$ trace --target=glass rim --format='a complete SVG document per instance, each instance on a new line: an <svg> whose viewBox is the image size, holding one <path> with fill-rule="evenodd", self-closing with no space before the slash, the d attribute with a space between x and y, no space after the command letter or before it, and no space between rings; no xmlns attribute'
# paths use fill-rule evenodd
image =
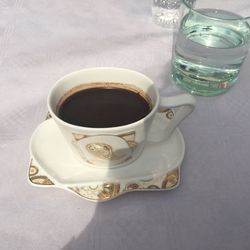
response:
<svg viewBox="0 0 250 250"><path fill-rule="evenodd" d="M226 12L231 13L235 15L235 18L218 18L207 15L203 13L201 13L194 8L192 6L194 5L188 0L182 0L183 4L191 11L191 10L196 13L202 16L205 16L212 19L221 20L239 21L238 20L248 21L248 18L250 22L250 16L245 17L241 16L236 13L226 10L217 8L213 8L215 10L222 10ZM208 9L212 9L212 8L206 8ZM193 4L195 2L194 0Z"/></svg>

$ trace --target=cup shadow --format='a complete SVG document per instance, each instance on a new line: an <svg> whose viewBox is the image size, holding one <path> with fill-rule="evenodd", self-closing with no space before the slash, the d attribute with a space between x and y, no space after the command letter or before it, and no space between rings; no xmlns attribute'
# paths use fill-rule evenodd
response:
<svg viewBox="0 0 250 250"><path fill-rule="evenodd" d="M157 192L153 197L145 193L135 194L137 193L130 194L129 200L125 196L106 203L97 204L93 218L80 234L76 237L73 237L61 250L92 250L129 249L139 249L150 250L160 248L162 242L165 242L165 236L166 221L154 220L158 218L157 214L162 214L164 209L162 206L155 206L155 203L159 201L162 194ZM174 195L175 191L173 189L169 197ZM153 228L157 230L153 233ZM164 227L164 231L160 230ZM157 225L157 227L153 226L151 225Z"/></svg>

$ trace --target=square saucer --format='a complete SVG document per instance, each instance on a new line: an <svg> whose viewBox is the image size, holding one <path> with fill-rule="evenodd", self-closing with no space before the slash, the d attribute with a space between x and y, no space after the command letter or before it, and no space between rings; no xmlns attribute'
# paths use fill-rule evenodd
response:
<svg viewBox="0 0 250 250"><path fill-rule="evenodd" d="M96 168L82 163L74 156L57 127L53 119L48 119L37 127L32 136L30 143L31 162L28 175L31 184L40 187L57 187L74 193L83 198L93 201L106 201L117 197L122 194L132 191L145 191L168 190L178 187L180 180L180 167L184 157L185 146L183 137L179 129L176 129L168 140L158 143L147 143L142 154L138 159L127 166L119 168L110 169Z"/></svg>

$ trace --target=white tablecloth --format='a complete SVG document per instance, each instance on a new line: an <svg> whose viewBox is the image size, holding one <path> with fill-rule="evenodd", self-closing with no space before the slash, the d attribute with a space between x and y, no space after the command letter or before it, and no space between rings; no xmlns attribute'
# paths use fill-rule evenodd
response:
<svg viewBox="0 0 250 250"><path fill-rule="evenodd" d="M182 167L180 187L172 191L160 192L136 192L124 195L106 203L92 203L63 190L32 187L27 180L29 157L28 143L32 132L43 120L46 113L46 95L51 86L57 79L70 72L87 67L106 66L122 67L140 71L152 78L161 90L162 96L180 92L169 80L169 61L171 57L172 32L154 25L151 19L151 0L131 0L118 1L64 0L45 1L23 0L1 0L0 5L0 163L1 168L0 181L0 250L78 249L89 250L145 249L192 250L246 250L250 248L250 194L250 85L249 56L242 68L239 81L231 91L224 95L210 98L198 97L196 110L180 126L186 142L186 154ZM250 12L249 0L234 1L238 8Z"/></svg>

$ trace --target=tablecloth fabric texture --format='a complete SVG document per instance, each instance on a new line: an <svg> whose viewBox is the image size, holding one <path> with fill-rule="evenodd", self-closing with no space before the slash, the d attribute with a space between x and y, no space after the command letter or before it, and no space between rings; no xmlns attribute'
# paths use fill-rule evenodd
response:
<svg viewBox="0 0 250 250"><path fill-rule="evenodd" d="M118 1L64 0L44 1L24 0L0 0L0 164L1 168L0 183L0 249L5 250L61 249L66 250L118 250L134 249L147 250L157 249L180 250L245 250L250 249L250 197L249 193L250 181L250 98L249 71L250 61L249 56L242 68L238 82L227 94L212 98L197 97L197 108L180 126L186 142L186 151L181 174L181 184L176 190L165 192L141 192L126 194L110 202L98 204L86 201L68 192L58 189L34 188L27 182L27 175L29 160L29 140L33 131L43 120L47 111L46 98L48 91L54 82L64 75L76 70L88 67L111 66L128 68L142 72L151 78L159 87L162 95L166 96L181 92L170 80L169 70L172 48L172 31L159 27L151 22L151 0L134 1L130 0ZM250 5L248 0L234 2L236 10L250 13Z"/></svg>

